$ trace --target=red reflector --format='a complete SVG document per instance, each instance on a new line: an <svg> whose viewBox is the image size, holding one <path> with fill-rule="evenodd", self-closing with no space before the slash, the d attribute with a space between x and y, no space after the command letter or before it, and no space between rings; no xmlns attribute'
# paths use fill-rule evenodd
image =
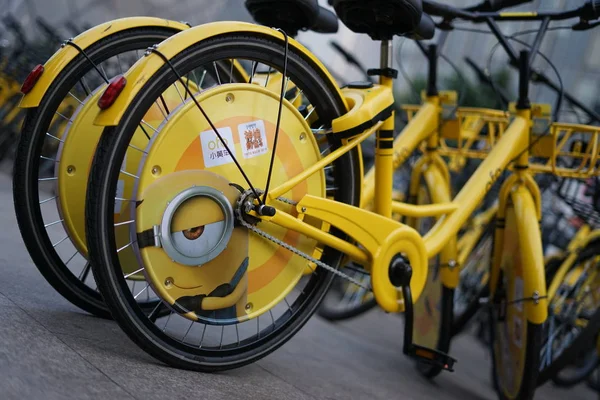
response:
<svg viewBox="0 0 600 400"><path fill-rule="evenodd" d="M30 73L24 81L21 88L21 93L25 94L29 93L37 82L44 71L44 65L38 64Z"/></svg>
<svg viewBox="0 0 600 400"><path fill-rule="evenodd" d="M127 82L123 75L118 75L111 80L101 97L99 99L97 103L100 109L104 110L110 107L116 100L126 85Z"/></svg>

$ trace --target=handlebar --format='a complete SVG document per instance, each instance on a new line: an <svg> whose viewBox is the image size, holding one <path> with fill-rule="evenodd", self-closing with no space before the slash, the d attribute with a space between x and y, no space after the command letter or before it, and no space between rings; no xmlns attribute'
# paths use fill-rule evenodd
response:
<svg viewBox="0 0 600 400"><path fill-rule="evenodd" d="M586 26L592 27L600 24L600 22L590 24L588 20L600 17L600 0L589 0L581 7L561 12L532 12L518 13L469 11L465 9L460 9L430 0L422 0L423 11L430 15L443 17L444 21L437 26L444 30L452 30L451 21L455 19L460 19L476 23L485 22L489 27L507 53L513 66L518 62L518 54L510 44L508 39L501 31L496 22L501 20L508 21L530 21L537 20L542 22L531 49L531 57L529 63L531 67L538 52L543 37L547 31L551 20L564 20L579 17L580 22L572 26L572 29L581 29ZM526 3L526 0L487 0L472 8L492 8L512 6Z"/></svg>

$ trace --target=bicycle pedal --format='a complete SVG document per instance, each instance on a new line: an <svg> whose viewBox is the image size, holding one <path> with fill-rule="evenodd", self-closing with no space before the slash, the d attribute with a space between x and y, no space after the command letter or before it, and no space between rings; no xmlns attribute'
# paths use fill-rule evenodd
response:
<svg viewBox="0 0 600 400"><path fill-rule="evenodd" d="M451 372L454 372L453 366L457 360L446 354L437 350L413 344L410 350L408 355L411 357L430 364L440 367L444 370Z"/></svg>

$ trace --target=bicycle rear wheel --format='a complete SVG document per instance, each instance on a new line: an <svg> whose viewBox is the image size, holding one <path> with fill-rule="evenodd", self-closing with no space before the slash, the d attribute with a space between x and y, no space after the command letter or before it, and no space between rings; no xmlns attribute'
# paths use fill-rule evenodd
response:
<svg viewBox="0 0 600 400"><path fill-rule="evenodd" d="M342 260L341 254L329 248L322 249L302 235L262 222L257 226L269 236L259 236L232 215L242 215L248 196L253 196L237 165L241 167L250 181L264 184L271 154L280 96L263 87L287 66L287 76L278 78L283 85L289 78L304 101L302 110L295 109L293 101L284 100L278 150L272 177L273 185L281 184L341 145L341 138L322 133L345 109L343 101L309 58L290 47L284 63L285 46L281 40L259 35L231 33L195 43L175 56L148 79L125 111L119 125L105 129L94 157L86 206L88 242L96 280L114 318L133 341L158 360L176 367L208 372L236 368L260 359L290 339L314 313L331 282L332 273L317 267L310 276L302 278L308 261L279 246L283 242L337 268ZM221 78L217 86L191 94L184 89L181 104L170 112L149 139L136 138L140 121L162 93L179 80L176 76L198 76L221 60L237 60L249 64L254 82L254 71L267 70L265 84L232 84ZM332 197L341 202L357 205L359 196L358 157L354 151L335 160L330 166L332 179L326 182L324 172L310 177L273 206L293 213L290 201L297 201L305 194ZM143 271L146 289L154 292L163 300L156 310L167 309L169 314L162 318L141 312L133 294L126 288L113 214L117 204L129 205L131 211L130 234L138 238L125 246L133 248L136 255L132 269ZM153 246L139 238L156 224L161 224L170 214L177 223L171 241L190 256L210 259L193 265L176 250ZM208 254L202 246L190 247L186 240L210 241L219 237L226 247L212 247ZM137 185L129 198L118 195L118 182L122 179L134 180ZM227 149L208 123L209 118L222 134L231 147ZM139 149L138 162L124 159L129 149ZM208 119L200 113L198 104L202 105ZM182 202L184 193L193 197ZM193 220L197 226L185 228ZM224 235L212 234L213 228ZM251 218L245 224L257 224Z"/></svg>

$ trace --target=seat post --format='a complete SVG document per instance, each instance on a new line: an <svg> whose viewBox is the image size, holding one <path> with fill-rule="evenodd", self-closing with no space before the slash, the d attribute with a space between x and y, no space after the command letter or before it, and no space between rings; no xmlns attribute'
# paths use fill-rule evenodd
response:
<svg viewBox="0 0 600 400"><path fill-rule="evenodd" d="M385 70L392 67L393 61L393 40L381 40L380 55L380 69ZM383 84L385 83L382 80L383 76L380 76L380 83Z"/></svg>
<svg viewBox="0 0 600 400"><path fill-rule="evenodd" d="M393 157L394 151L393 147L394 119L394 111L391 116L387 118L381 127L377 132L376 137L375 166L375 178L374 211L380 215L390 218L392 217L393 164ZM392 40L382 40L381 45L379 79L380 85L393 89L394 74L392 74L392 65L393 55Z"/></svg>

